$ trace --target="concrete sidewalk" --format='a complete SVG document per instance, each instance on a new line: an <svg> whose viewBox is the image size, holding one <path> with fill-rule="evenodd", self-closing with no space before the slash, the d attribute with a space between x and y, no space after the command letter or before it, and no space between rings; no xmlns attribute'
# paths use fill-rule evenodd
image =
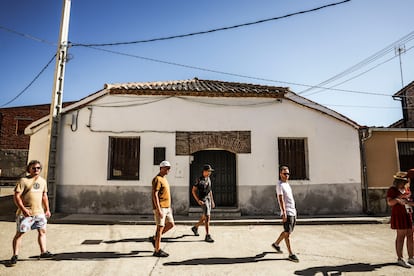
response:
<svg viewBox="0 0 414 276"><path fill-rule="evenodd" d="M152 215L106 215L84 214L63 214L57 213L52 216L50 223L57 224L77 224L100 225L110 224L111 225L154 225L154 220ZM297 223L299 225L321 225L344 224L378 224L389 223L390 217L352 216L354 217L342 216L336 217L299 217ZM216 218L212 217L211 225L273 225L281 223L281 219L277 218L277 216L244 216L240 217L236 217ZM198 218L183 216L174 216L175 222L178 225L185 225L194 224Z"/></svg>

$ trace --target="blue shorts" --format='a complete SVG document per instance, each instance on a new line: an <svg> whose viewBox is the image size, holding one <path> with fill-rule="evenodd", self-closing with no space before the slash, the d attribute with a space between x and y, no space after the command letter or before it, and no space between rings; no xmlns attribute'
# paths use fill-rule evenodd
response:
<svg viewBox="0 0 414 276"><path fill-rule="evenodd" d="M39 229L45 229L47 224L47 220L45 214L40 214L42 215L28 216L30 217L18 216L16 219L17 228L17 232L24 233L30 230Z"/></svg>

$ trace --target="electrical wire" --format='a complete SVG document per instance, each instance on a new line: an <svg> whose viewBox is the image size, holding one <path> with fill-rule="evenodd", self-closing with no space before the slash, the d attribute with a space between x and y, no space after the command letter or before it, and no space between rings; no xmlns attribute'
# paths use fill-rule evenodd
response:
<svg viewBox="0 0 414 276"><path fill-rule="evenodd" d="M186 65L174 62L165 61L157 59L145 57L113 50L104 49L92 46L83 46L95 50L96 50L110 53L139 59L175 66L191 69L214 73L231 76L243 78L248 79L263 81L275 83L280 83L289 85L293 85L305 87L315 87L317 86L298 83L270 79L251 76L240 74L227 72L211 69L196 66ZM385 93L361 91L354 90L340 89L332 88L331 90L350 93L363 94L379 96L383 96L390 97L390 95ZM317 88L326 89L328 88L320 86Z"/></svg>
<svg viewBox="0 0 414 276"><path fill-rule="evenodd" d="M282 19L290 17L307 13L313 12L330 7L343 4L352 0L345 0L343 1L329 4L315 8L307 10L296 12L281 16L260 20L252 22L246 23L225 27L218 28L205 31L201 31L192 33L171 36L165 37L142 40L126 42L104 43L87 44L81 43L72 43L72 46L101 46L99 47L108 46L127 45L159 41L168 40L193 36L207 34L215 32L222 31L244 27L263 23Z"/></svg>
<svg viewBox="0 0 414 276"><path fill-rule="evenodd" d="M0 106L1 107L3 107L13 102L17 99L25 92L26 92L29 87L33 85L33 84L47 68L52 62L55 59L56 55L55 53L53 56L48 62L34 78L27 86L12 99L6 103Z"/></svg>
<svg viewBox="0 0 414 276"><path fill-rule="evenodd" d="M21 36L25 38L33 40L39 42L55 46L58 44L39 38L35 37L31 35L19 32L6 27L0 25L0 29L4 30L11 33Z"/></svg>
<svg viewBox="0 0 414 276"><path fill-rule="evenodd" d="M298 94L302 95L303 94L315 88L318 88L318 86L323 86L334 81L352 73L356 71L374 61L384 56L389 53L395 49L396 45L400 45L408 42L414 39L414 31L413 31L408 34L379 51L375 53L367 58L336 75L316 85L314 86L316 87L311 87L300 92Z"/></svg>

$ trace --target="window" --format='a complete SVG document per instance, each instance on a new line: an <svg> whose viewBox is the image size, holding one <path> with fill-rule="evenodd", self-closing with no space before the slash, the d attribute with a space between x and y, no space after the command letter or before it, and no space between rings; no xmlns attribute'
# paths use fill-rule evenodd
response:
<svg viewBox="0 0 414 276"><path fill-rule="evenodd" d="M108 178L115 180L139 180L140 142L140 137L110 137L109 142L109 169Z"/></svg>
<svg viewBox="0 0 414 276"><path fill-rule="evenodd" d="M414 142L412 141L407 141L401 142L403 141L398 141L398 154L400 169L402 171L406 171L410 169L414 168Z"/></svg>
<svg viewBox="0 0 414 276"><path fill-rule="evenodd" d="M17 119L16 124L16 135L24 135L24 131L27 126L34 120L30 119Z"/></svg>
<svg viewBox="0 0 414 276"><path fill-rule="evenodd" d="M153 165L158 165L163 161L165 160L165 156L166 148L164 147L154 147L154 152Z"/></svg>
<svg viewBox="0 0 414 276"><path fill-rule="evenodd" d="M307 140L304 138L278 138L278 149L279 165L287 165L289 168L291 173L290 178L292 180L303 180L308 179L307 160Z"/></svg>

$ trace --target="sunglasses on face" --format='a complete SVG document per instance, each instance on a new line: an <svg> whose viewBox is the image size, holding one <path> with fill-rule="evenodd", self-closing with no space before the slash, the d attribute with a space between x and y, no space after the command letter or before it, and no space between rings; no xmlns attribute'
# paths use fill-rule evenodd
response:
<svg viewBox="0 0 414 276"><path fill-rule="evenodd" d="M281 173L285 176L289 176L291 174L289 173Z"/></svg>
<svg viewBox="0 0 414 276"><path fill-rule="evenodd" d="M41 170L41 167L33 167L31 168L33 171L37 170Z"/></svg>

